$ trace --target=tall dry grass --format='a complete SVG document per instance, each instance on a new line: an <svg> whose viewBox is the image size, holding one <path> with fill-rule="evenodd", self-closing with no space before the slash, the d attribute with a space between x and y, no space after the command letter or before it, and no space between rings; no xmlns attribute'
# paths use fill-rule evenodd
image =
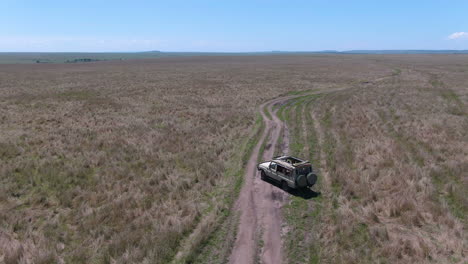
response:
<svg viewBox="0 0 468 264"><path fill-rule="evenodd" d="M447 242L431 257L442 260L451 249L455 258L460 256L459 234L463 222L450 211L464 185L437 180L448 171L453 179L459 178L464 153L461 149L465 116L459 115L465 106L463 71L448 80L443 76L449 69L466 70L466 58L456 56L439 56L443 61L425 57L371 56L302 56L202 57L65 65L0 65L0 263L166 263L185 249L201 251L205 261L222 249L205 245L205 240L216 229L234 197L233 186L240 175L225 173L231 168L241 169L236 157L241 145L252 133L258 104L286 92L325 88L352 87L376 77L391 75L396 65L405 64L407 68L416 68L422 77L411 74L403 79L395 78L387 96L384 88L371 86L362 93L348 93L338 100L324 100L316 114L321 120L330 108L330 141L352 139L351 146L361 149L368 145L376 147L350 155L336 143L336 171L330 174L341 188L337 193L337 223L323 230L323 242L331 245L329 253L341 252L335 259L355 260L363 251L342 243L337 234L354 234L351 230L370 230L375 233L359 237L365 246L369 238L383 237L373 256L395 256L406 242L402 257L408 259L411 254L419 254L417 259L427 259L426 251L432 253L435 245L447 235ZM418 129L422 142L437 143L432 153L427 149L405 144L417 122L433 120ZM392 116L392 106L399 117L390 127L399 128L403 136L391 136L380 116ZM419 97L421 92L413 86L420 86L426 102L413 106L414 99L406 104L388 99ZM360 169L369 181L364 181L341 162L344 158L356 166L369 166ZM372 200L363 186L376 188L378 202ZM371 215L373 211L381 224L374 224L362 216ZM370 169L386 160L388 170ZM403 81L413 83L410 90L396 84ZM388 101L393 103L381 106L383 115L372 107ZM432 159L437 160L430 176L426 177ZM421 242L416 242L414 232L421 232ZM354 122L365 124L353 131ZM387 177L402 172L407 177ZM430 192L441 194L428 200ZM376 123L364 122L370 116ZM429 234L435 234L433 240L427 241ZM352 199L351 193L363 198ZM357 224L364 219L367 226ZM383 160L384 154L393 158ZM424 165L419 164L419 155Z"/></svg>
<svg viewBox="0 0 468 264"><path fill-rule="evenodd" d="M409 58L393 56L386 59L385 64L396 69L392 75L356 84L351 89L330 94L315 102L311 111L318 121L322 136L321 152L325 161L324 174L330 182L325 210L322 219L326 224L320 226L321 256L323 262L338 263L464 263L467 259L467 227L466 216L468 205L466 194L468 186L468 155L467 80L468 60L464 57L427 56Z"/></svg>
<svg viewBox="0 0 468 264"><path fill-rule="evenodd" d="M229 210L229 201L233 199L233 185L239 175L226 174L227 168L241 166L233 161L242 142L251 135L258 103L290 90L300 90L338 76L336 72L329 77L321 65L336 65L336 57L297 57L273 56L269 57L208 57L178 58L128 62L117 62L65 65L0 65L0 259L8 263L45 263L50 262L83 263L164 263L172 259L183 247L191 250L201 246L205 238L215 229L220 217Z"/></svg>

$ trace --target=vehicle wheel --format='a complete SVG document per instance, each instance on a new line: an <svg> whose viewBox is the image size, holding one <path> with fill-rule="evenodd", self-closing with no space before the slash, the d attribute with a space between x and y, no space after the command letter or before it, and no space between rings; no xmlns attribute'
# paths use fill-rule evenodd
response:
<svg viewBox="0 0 468 264"><path fill-rule="evenodd" d="M307 180L306 176L302 175L299 175L296 180L297 185L300 189L301 188L307 187Z"/></svg>
<svg viewBox="0 0 468 264"><path fill-rule="evenodd" d="M284 191L289 192L290 190L290 188L286 181L282 181L282 182L281 186Z"/></svg>
<svg viewBox="0 0 468 264"><path fill-rule="evenodd" d="M261 172L261 178L262 180L266 180L266 175L264 171L262 169Z"/></svg>
<svg viewBox="0 0 468 264"><path fill-rule="evenodd" d="M317 181L317 175L313 173L309 173L307 176L307 181L309 185L309 186L313 186Z"/></svg>

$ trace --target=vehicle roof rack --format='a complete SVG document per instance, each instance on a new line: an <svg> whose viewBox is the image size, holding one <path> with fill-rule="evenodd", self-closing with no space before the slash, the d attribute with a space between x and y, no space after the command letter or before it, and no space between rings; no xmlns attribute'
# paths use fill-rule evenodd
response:
<svg viewBox="0 0 468 264"><path fill-rule="evenodd" d="M279 164L281 164L284 166L292 167L294 168L309 164L311 163L307 160L303 160L299 158L293 156L287 155L284 155L280 156L276 156L271 159ZM293 160L297 162L288 162L288 159L292 159Z"/></svg>

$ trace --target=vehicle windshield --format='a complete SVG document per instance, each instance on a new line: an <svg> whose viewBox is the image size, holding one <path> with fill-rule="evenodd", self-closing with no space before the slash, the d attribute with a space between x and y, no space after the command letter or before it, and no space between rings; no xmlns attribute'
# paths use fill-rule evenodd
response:
<svg viewBox="0 0 468 264"><path fill-rule="evenodd" d="M311 172L312 172L312 168L309 164L309 166L302 166L298 168L296 168L296 174L299 175L306 175Z"/></svg>

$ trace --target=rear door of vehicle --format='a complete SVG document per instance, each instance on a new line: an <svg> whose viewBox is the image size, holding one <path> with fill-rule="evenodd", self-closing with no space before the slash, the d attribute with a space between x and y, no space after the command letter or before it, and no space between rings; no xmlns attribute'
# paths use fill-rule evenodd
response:
<svg viewBox="0 0 468 264"><path fill-rule="evenodd" d="M278 180L284 180L292 187L294 186L294 182L292 178L292 170L288 168L278 165L277 168L277 172Z"/></svg>
<svg viewBox="0 0 468 264"><path fill-rule="evenodd" d="M278 163L276 172L277 174L277 178L279 181L287 179L286 178L286 171L287 169L281 165L279 165Z"/></svg>

